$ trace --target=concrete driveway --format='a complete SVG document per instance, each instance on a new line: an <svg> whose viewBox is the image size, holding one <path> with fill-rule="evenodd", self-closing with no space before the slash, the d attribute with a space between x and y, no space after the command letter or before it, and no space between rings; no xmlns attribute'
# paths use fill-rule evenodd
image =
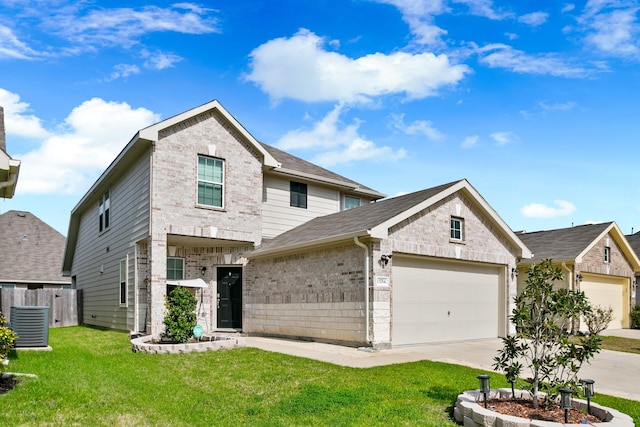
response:
<svg viewBox="0 0 640 427"><path fill-rule="evenodd" d="M322 343L287 340L259 337L246 337L246 346L327 362L343 366L363 368L424 360L429 360L464 365L489 371L493 370L491 366L498 350L502 347L499 339L423 345L376 351L370 351ZM594 359L590 365L583 366L580 374L582 378L594 379L596 392L640 401L640 354L634 354L602 350ZM640 330L606 331L606 335L619 335L640 340Z"/></svg>

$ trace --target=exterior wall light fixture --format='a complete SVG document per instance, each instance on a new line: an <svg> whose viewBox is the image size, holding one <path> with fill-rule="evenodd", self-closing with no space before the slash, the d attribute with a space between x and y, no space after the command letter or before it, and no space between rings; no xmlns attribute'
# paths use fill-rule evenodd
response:
<svg viewBox="0 0 640 427"><path fill-rule="evenodd" d="M207 268L206 266L202 266L201 269L201 273L204 277L205 272L206 274Z"/></svg>
<svg viewBox="0 0 640 427"><path fill-rule="evenodd" d="M380 261L385 267L391 259L392 257L392 255L383 255L385 254L381 255Z"/></svg>

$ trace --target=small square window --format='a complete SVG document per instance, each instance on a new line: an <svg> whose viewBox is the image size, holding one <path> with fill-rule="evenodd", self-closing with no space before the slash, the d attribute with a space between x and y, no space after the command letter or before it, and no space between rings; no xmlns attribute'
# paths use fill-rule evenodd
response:
<svg viewBox="0 0 640 427"><path fill-rule="evenodd" d="M290 184L290 206L295 207L303 208L307 209L307 184L291 181Z"/></svg>
<svg viewBox="0 0 640 427"><path fill-rule="evenodd" d="M611 260L610 255L611 257L610 248L611 247L606 246L604 249L604 261L605 263L609 263Z"/></svg>
<svg viewBox="0 0 640 427"><path fill-rule="evenodd" d="M450 238L453 240L463 240L464 236L463 231L464 221L462 218L452 217L450 221Z"/></svg>
<svg viewBox="0 0 640 427"><path fill-rule="evenodd" d="M361 206L361 199L353 196L345 196L344 199L344 210L347 210L355 208Z"/></svg>
<svg viewBox="0 0 640 427"><path fill-rule="evenodd" d="M184 279L184 258L167 258L167 267L166 276L167 280L180 280Z"/></svg>

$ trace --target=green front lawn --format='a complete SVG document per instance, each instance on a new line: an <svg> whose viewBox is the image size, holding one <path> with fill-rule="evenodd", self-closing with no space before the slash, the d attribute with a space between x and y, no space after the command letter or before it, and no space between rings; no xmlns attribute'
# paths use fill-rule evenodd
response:
<svg viewBox="0 0 640 427"><path fill-rule="evenodd" d="M607 350L619 351L640 354L640 340L614 336L602 336L602 343L601 348Z"/></svg>
<svg viewBox="0 0 640 427"><path fill-rule="evenodd" d="M400 425L455 426L448 414L458 393L464 390L477 388L477 375L483 371L460 366L426 361L366 369L354 369L250 348L183 355L150 355L133 353L126 333L79 327L50 329L51 352L17 351L9 366L11 371L37 374L39 379L27 380L7 394L0 396L0 426L30 425L135 426L193 425L212 426L251 425L270 426L309 426ZM598 395L595 401L618 409L633 416L636 423L640 425L640 402ZM491 372L493 388L507 386L504 378Z"/></svg>

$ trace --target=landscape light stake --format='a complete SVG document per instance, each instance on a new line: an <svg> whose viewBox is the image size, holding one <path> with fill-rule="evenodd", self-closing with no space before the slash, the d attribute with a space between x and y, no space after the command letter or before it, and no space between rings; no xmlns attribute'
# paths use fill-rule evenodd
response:
<svg viewBox="0 0 640 427"><path fill-rule="evenodd" d="M477 376L480 382L480 391L483 393L484 397L484 407L486 410L487 406L487 395L490 391L490 376L485 374L482 374Z"/></svg>
<svg viewBox="0 0 640 427"><path fill-rule="evenodd" d="M568 411L571 407L571 397L573 393L573 390L564 388L561 388L557 390L561 393L561 400L560 398L561 408L564 409L564 422L568 424Z"/></svg>
<svg viewBox="0 0 640 427"><path fill-rule="evenodd" d="M584 393L585 397L587 400L587 414L591 415L590 414L590 399L594 397L594 383L595 381L591 379L584 379L580 382L584 383Z"/></svg>

